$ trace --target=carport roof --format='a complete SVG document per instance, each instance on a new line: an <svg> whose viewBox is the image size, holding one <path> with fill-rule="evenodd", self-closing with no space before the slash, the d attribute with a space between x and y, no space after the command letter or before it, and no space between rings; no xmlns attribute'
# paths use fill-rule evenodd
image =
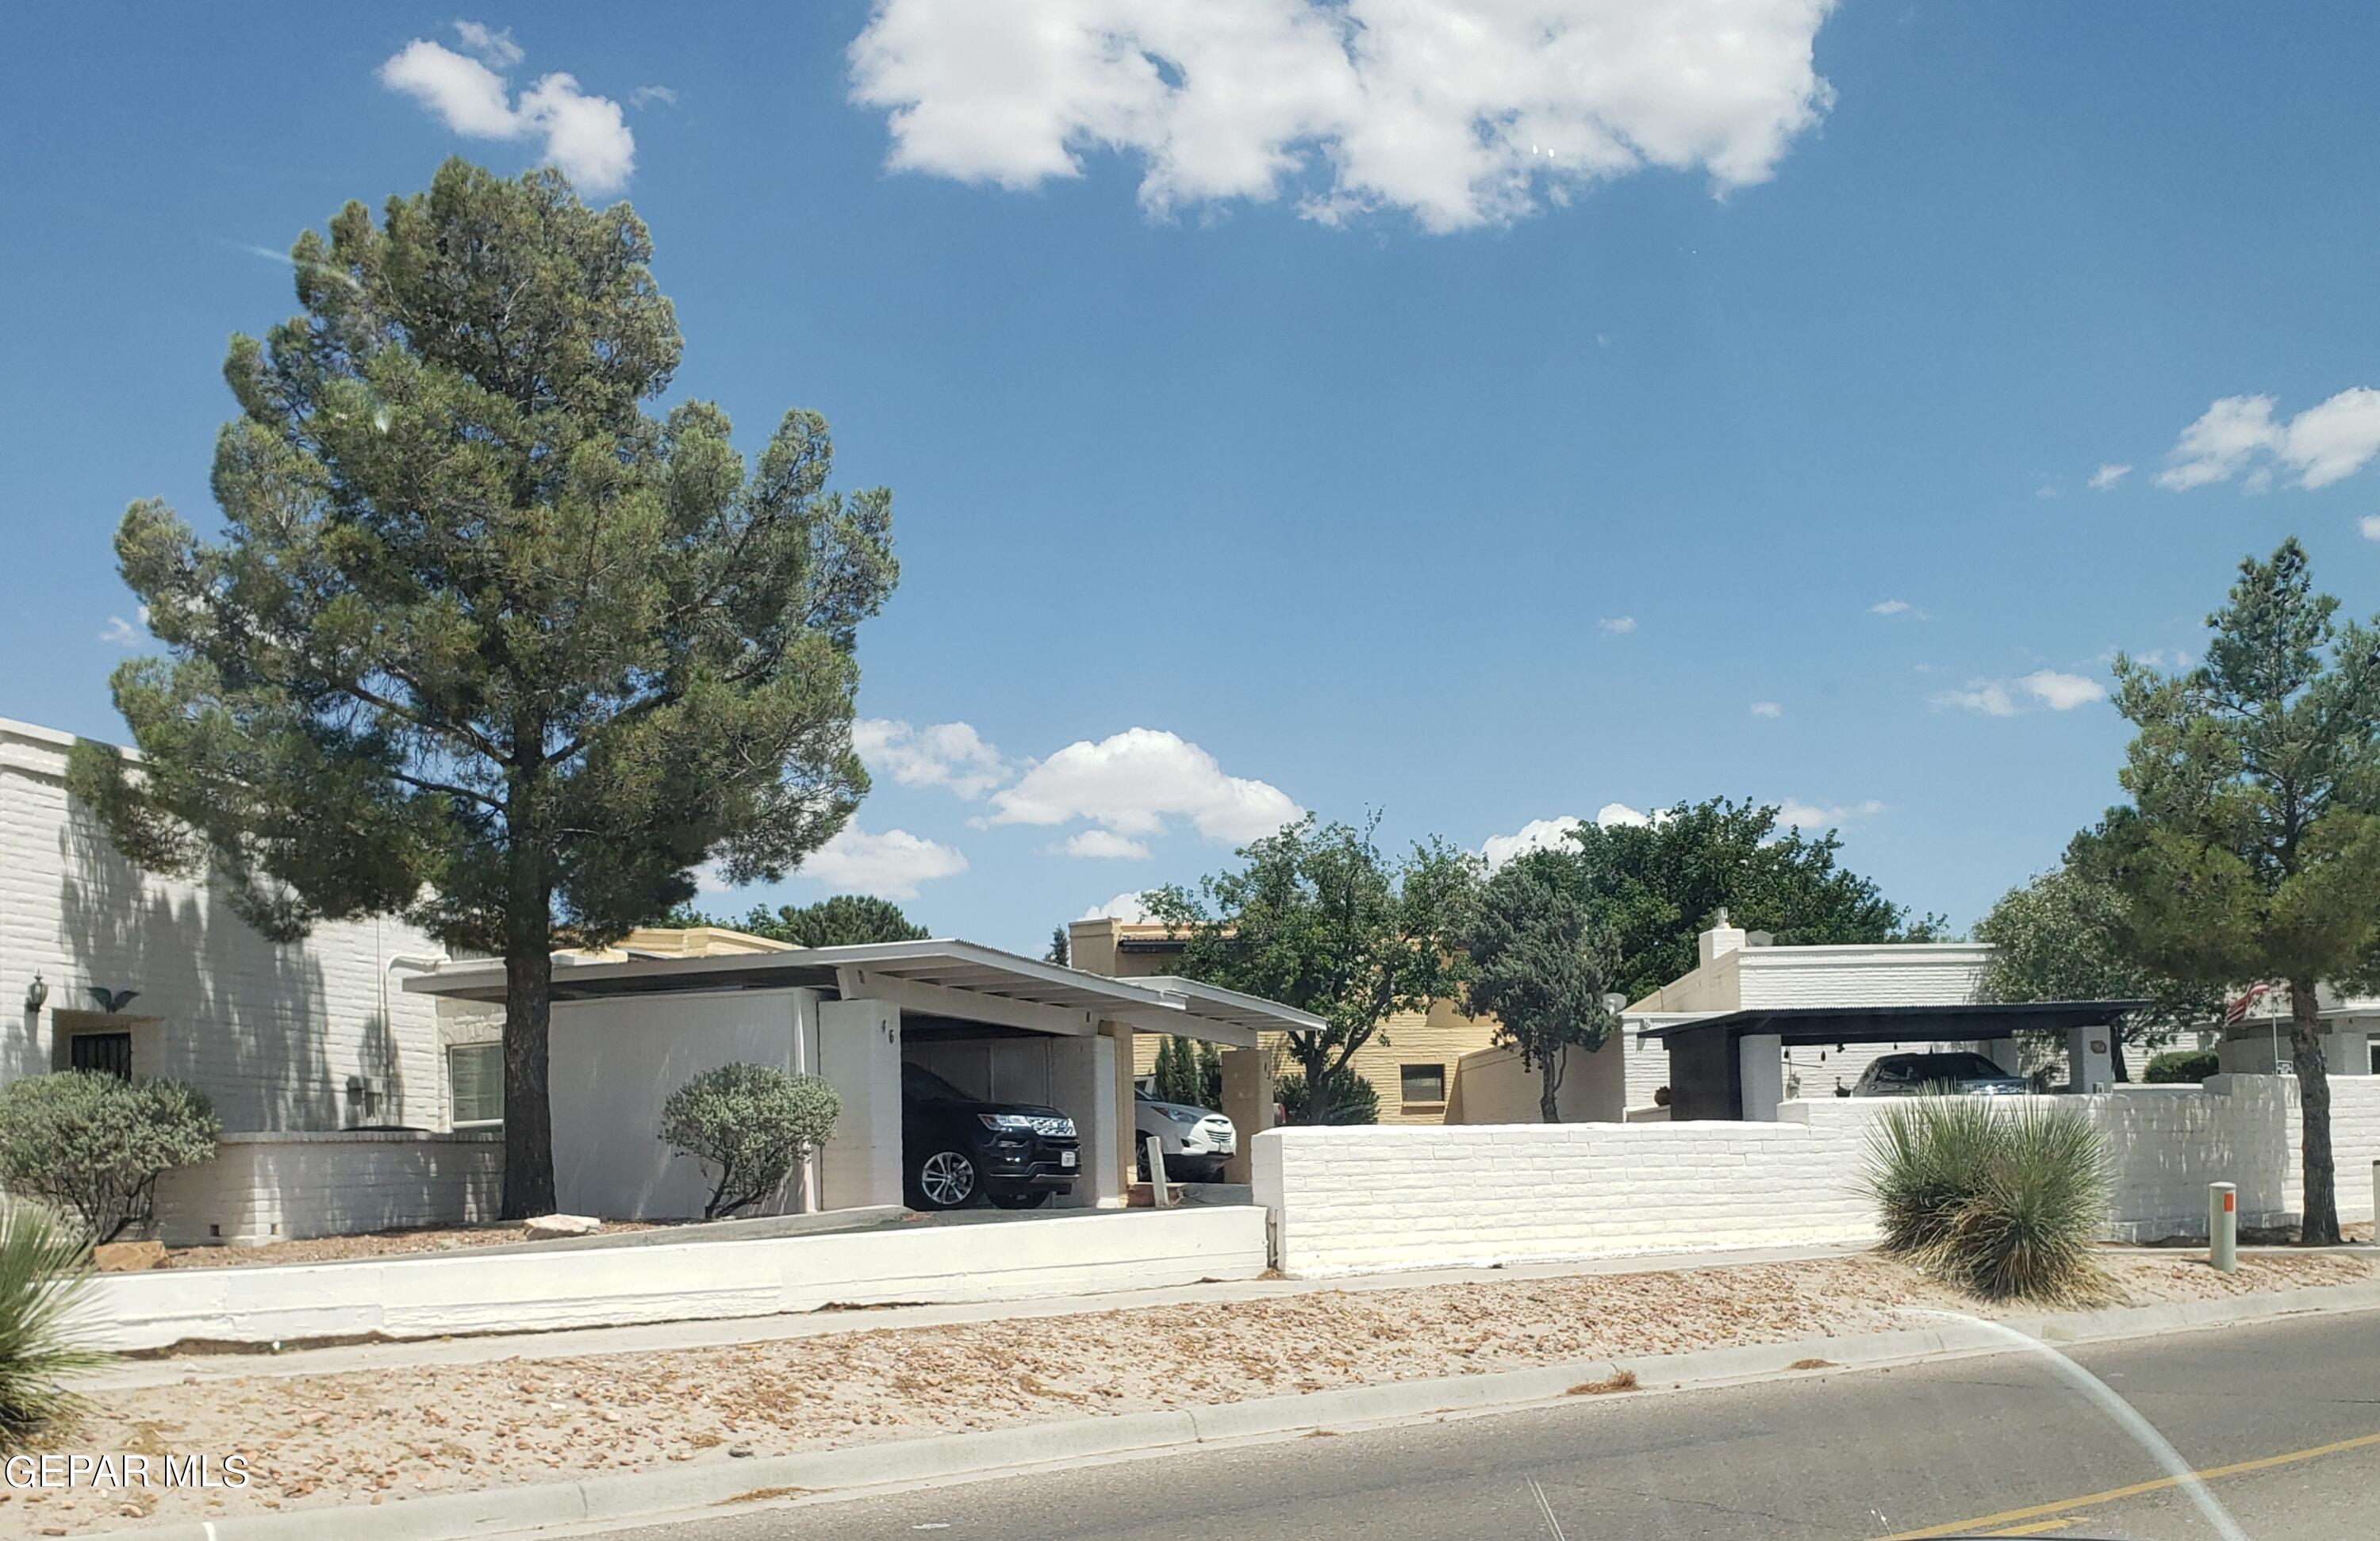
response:
<svg viewBox="0 0 2380 1541"><path fill-rule="evenodd" d="M696 957L643 957L613 962L572 963L558 957L553 970L552 999L573 1001L649 994L807 987L845 994L845 982L872 977L1035 1006L1047 1006L1128 1023L1140 1029L1236 1039L1260 1029L1318 1030L1327 1025L1308 1013L1219 987L1168 977L1118 979L956 940L932 940ZM406 979L405 990L458 1000L501 1003L506 991L504 965L489 962L447 966Z"/></svg>
<svg viewBox="0 0 2380 1541"><path fill-rule="evenodd" d="M2060 1030L2109 1023L2152 1003L2137 1000L1761 1008L1721 1013L1640 1029L1639 1040L1672 1038L1716 1032L1731 1038L1751 1035L1776 1035L1788 1046L1909 1041L1915 1039L1973 1041L2006 1037L2020 1030Z"/></svg>

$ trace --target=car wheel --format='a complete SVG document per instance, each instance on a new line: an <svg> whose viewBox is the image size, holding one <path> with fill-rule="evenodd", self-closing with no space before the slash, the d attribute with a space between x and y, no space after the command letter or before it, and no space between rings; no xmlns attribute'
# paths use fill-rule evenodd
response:
<svg viewBox="0 0 2380 1541"><path fill-rule="evenodd" d="M1049 1190L1038 1189L1014 1192L994 1192L988 1195L990 1203L996 1207L1011 1210L1024 1210L1040 1207L1047 1203L1050 1195Z"/></svg>
<svg viewBox="0 0 2380 1541"><path fill-rule="evenodd" d="M913 1175L912 1186L923 1208L947 1211L965 1205L976 1196L979 1184L975 1164L965 1152L950 1147L941 1147L929 1152L919 1162Z"/></svg>

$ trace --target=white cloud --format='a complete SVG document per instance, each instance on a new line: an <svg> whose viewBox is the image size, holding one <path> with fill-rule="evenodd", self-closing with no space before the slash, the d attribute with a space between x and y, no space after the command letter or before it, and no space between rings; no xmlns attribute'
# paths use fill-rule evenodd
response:
<svg viewBox="0 0 2380 1541"><path fill-rule="evenodd" d="M1638 624L1634 617L1624 615L1616 617L1609 617L1598 620L1597 625L1598 630L1607 634L1621 636L1633 635L1637 629Z"/></svg>
<svg viewBox="0 0 2380 1541"><path fill-rule="evenodd" d="M2380 540L2380 516L2365 516L2359 520L2359 528L2364 539L2371 540Z"/></svg>
<svg viewBox="0 0 2380 1541"><path fill-rule="evenodd" d="M1305 811L1278 788L1261 781L1225 774L1211 754L1169 732L1135 727L1097 742L1078 741L1031 765L1016 783L992 795L990 822L1055 826L1080 818L1120 835L1144 837L1161 832L1169 818L1182 817L1208 839L1237 843L1271 834Z"/></svg>
<svg viewBox="0 0 2380 1541"><path fill-rule="evenodd" d="M1751 714L1758 717L1771 719L1781 717L1782 713L1781 706L1778 702L1763 700L1752 703L1750 709Z"/></svg>
<svg viewBox="0 0 2380 1541"><path fill-rule="evenodd" d="M2015 682L2054 711L2067 711L2082 705L2106 698L2107 691L2098 682L2085 676L2043 668Z"/></svg>
<svg viewBox="0 0 2380 1541"><path fill-rule="evenodd" d="M899 784L922 787L943 786L964 798L975 798L1007 779L1009 769L1000 753L965 722L938 723L919 730L903 720L860 719L853 722L853 746L871 771L890 774Z"/></svg>
<svg viewBox="0 0 2380 1541"><path fill-rule="evenodd" d="M1080 831L1052 849L1054 853L1075 857L1097 859L1148 859L1152 853L1146 844L1103 829Z"/></svg>
<svg viewBox="0 0 2380 1541"><path fill-rule="evenodd" d="M663 86L649 85L636 88L628 94L629 106L639 108L657 103L669 106L677 105L678 94L674 89Z"/></svg>
<svg viewBox="0 0 2380 1541"><path fill-rule="evenodd" d="M2380 390L2361 386L2348 388L2284 421L2276 416L2277 398L2269 394L2221 397L2183 431L2156 479L2158 486L2178 491L2228 480L2246 470L2243 490L2254 492L2268 490L2278 473L2294 473L2294 484L2308 491L2330 485L2362 469L2380 450Z"/></svg>
<svg viewBox="0 0 2380 1541"><path fill-rule="evenodd" d="M453 29L467 52L495 68L504 68L520 62L525 55L513 38L510 30L494 30L479 22L458 20L453 23Z"/></svg>
<svg viewBox="0 0 2380 1541"><path fill-rule="evenodd" d="M1822 807L1786 797L1778 803L1777 824L1814 832L1844 826L1860 819L1872 817L1884 811L1882 801L1870 798L1855 804Z"/></svg>
<svg viewBox="0 0 2380 1541"><path fill-rule="evenodd" d="M1085 154L1108 150L1141 160L1140 202L1152 216L1207 202L1293 197L1305 217L1334 224L1375 211L1403 211L1432 233L1507 222L1604 181L1649 167L1708 173L1718 191L1767 180L1794 139L1819 122L1834 94L1812 67L1813 40L1833 0L1033 0L1022 6L971 0L880 0L873 21L849 48L855 102L887 111L892 166L1017 189L1080 176Z"/></svg>
<svg viewBox="0 0 2380 1541"><path fill-rule="evenodd" d="M2134 467L2128 463L2102 463L2088 479L2087 484L2092 490L2104 491L2110 490L2122 481Z"/></svg>
<svg viewBox="0 0 2380 1541"><path fill-rule="evenodd" d="M2107 690L2098 681L2078 674L2045 668L2013 680L1971 680L1964 688L1939 692L1931 698L1935 709L1960 708L1996 717L2010 717L2024 710L2026 698L2060 713L2107 698Z"/></svg>
<svg viewBox="0 0 2380 1541"><path fill-rule="evenodd" d="M142 606L138 610L138 625L120 616L111 615L98 636L98 640L110 645L127 647L139 647L146 637L149 615L148 607Z"/></svg>
<svg viewBox="0 0 2380 1541"><path fill-rule="evenodd" d="M969 869L965 857L955 849L898 829L869 834L851 822L803 862L798 875L817 880L838 892L865 893L895 900L916 898L921 882L957 875Z"/></svg>
<svg viewBox="0 0 2380 1541"><path fill-rule="evenodd" d="M1492 836L1485 840L1479 853L1492 870L1530 851L1558 847L1563 843L1570 831L1581 827L1583 820L1568 815L1529 821L1514 833ZM1597 812L1595 821L1598 827L1642 826L1651 821L1647 815L1626 805L1616 802L1605 804Z"/></svg>
<svg viewBox="0 0 2380 1541"><path fill-rule="evenodd" d="M1908 614L1922 619L1925 618L1925 613L1909 601L1899 599L1889 599L1878 602L1869 607L1869 613L1879 616L1888 617Z"/></svg>
<svg viewBox="0 0 2380 1541"><path fill-rule="evenodd" d="M384 88L412 97L455 132L471 138L507 140L543 136L544 155L585 192L601 196L624 188L634 168L634 140L617 102L581 91L573 75L548 73L513 100L507 77L500 71L520 61L521 52L506 32L492 32L478 23L457 22L455 27L468 52L458 53L434 42L416 38L381 65L377 74Z"/></svg>
<svg viewBox="0 0 2380 1541"><path fill-rule="evenodd" d="M1142 892L1126 892L1116 895L1105 904L1086 910L1077 919L1116 918L1130 923L1144 922L1151 918Z"/></svg>

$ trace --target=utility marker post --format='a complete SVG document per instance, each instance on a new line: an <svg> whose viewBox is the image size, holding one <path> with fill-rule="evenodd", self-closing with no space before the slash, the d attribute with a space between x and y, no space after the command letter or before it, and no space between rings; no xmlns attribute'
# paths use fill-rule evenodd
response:
<svg viewBox="0 0 2380 1541"><path fill-rule="evenodd" d="M2209 1183L2209 1261L2215 1268L2227 1274L2236 1272L2237 1265L2236 1252L2237 1235L2236 1184L2229 1183Z"/></svg>
<svg viewBox="0 0 2380 1541"><path fill-rule="evenodd" d="M1172 1198L1164 1167L1161 1137L1153 1134L1145 1137L1145 1148L1150 1174L1152 1207L1159 1208L1172 1207Z"/></svg>

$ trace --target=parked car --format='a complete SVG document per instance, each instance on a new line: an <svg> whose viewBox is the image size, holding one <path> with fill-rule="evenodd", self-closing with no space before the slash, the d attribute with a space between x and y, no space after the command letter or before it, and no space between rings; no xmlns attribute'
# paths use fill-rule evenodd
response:
<svg viewBox="0 0 2380 1541"><path fill-rule="evenodd" d="M924 1067L905 1062L902 1066L904 1173L910 1206L929 1211L957 1208L982 1197L1001 1208L1024 1209L1044 1205L1051 1195L1068 1194L1080 1170L1079 1140L1074 1120L1053 1108L972 1098Z"/></svg>
<svg viewBox="0 0 2380 1541"><path fill-rule="evenodd" d="M1851 1096L1889 1096L1943 1092L1963 1095L2023 1095L2032 1089L2028 1082L1981 1054L1971 1051L1937 1051L1890 1054L1874 1061L1851 1088Z"/></svg>
<svg viewBox="0 0 2380 1541"><path fill-rule="evenodd" d="M1140 1175L1148 1177L1145 1141L1152 1134L1160 1138L1168 1177L1184 1181L1211 1183L1220 1180L1226 1161L1236 1152L1236 1128L1226 1116L1203 1108L1160 1100L1144 1088L1135 1087L1135 1127Z"/></svg>

